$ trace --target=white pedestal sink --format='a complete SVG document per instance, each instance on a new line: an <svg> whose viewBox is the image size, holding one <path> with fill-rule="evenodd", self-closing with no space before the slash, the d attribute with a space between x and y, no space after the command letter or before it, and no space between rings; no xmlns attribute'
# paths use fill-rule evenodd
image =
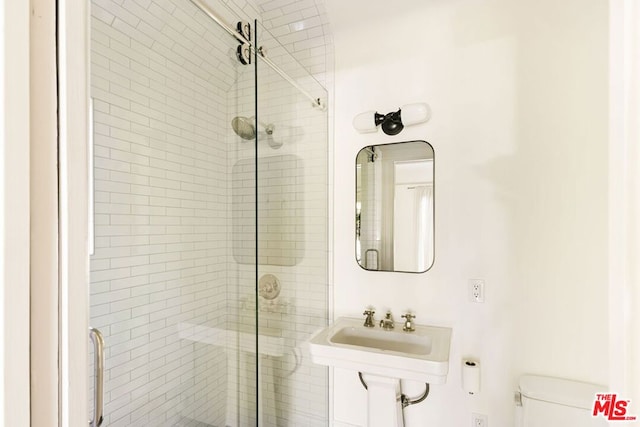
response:
<svg viewBox="0 0 640 427"><path fill-rule="evenodd" d="M416 325L414 332L404 332L400 326L393 330L384 330L378 327L372 328L363 327L363 319L342 317L338 319L331 325L318 332L309 340L309 344L312 361L317 364L355 370L363 373L363 378L367 384L368 418L368 427L403 426L400 379L412 380L432 384L445 384L448 372L451 329L443 327Z"/></svg>
<svg viewBox="0 0 640 427"><path fill-rule="evenodd" d="M384 427L395 426L400 427L404 426L403 409L401 401L401 388L399 379L367 374L363 374L363 379L367 385L367 427Z"/></svg>

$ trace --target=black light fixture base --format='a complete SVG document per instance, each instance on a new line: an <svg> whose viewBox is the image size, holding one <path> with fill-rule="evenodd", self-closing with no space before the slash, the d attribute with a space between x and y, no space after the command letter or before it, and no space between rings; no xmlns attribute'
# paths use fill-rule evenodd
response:
<svg viewBox="0 0 640 427"><path fill-rule="evenodd" d="M381 122L381 127L384 133L388 135L396 135L400 133L404 128L401 119L401 111L400 109L397 111L386 114ZM376 124L378 119L376 116Z"/></svg>

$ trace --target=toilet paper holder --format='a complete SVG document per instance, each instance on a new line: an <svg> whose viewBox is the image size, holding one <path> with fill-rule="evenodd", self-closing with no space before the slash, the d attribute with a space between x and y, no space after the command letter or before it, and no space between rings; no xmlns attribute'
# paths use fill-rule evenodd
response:
<svg viewBox="0 0 640 427"><path fill-rule="evenodd" d="M480 389L480 365L477 360L467 359L463 359L462 368L462 387L465 391L471 395L479 394Z"/></svg>

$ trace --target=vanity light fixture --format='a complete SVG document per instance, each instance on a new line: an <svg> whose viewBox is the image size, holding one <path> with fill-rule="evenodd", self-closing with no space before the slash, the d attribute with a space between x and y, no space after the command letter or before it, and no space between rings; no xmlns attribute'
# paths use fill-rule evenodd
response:
<svg viewBox="0 0 640 427"><path fill-rule="evenodd" d="M376 132L379 125L385 134L390 135L396 135L402 131L404 127L425 122L429 120L431 113L429 106L425 103L404 104L398 111L391 112L384 115L374 111L368 111L356 115L353 121L353 125L356 130L361 133L367 133Z"/></svg>

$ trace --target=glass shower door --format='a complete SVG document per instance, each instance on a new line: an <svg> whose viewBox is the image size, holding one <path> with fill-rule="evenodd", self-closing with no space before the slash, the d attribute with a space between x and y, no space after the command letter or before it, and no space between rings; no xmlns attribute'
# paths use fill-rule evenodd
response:
<svg viewBox="0 0 640 427"><path fill-rule="evenodd" d="M114 0L94 0L91 9L91 92L94 108L94 209L95 253L90 257L90 321L105 337L104 426L227 426L254 425L257 413L255 316L237 317L240 311L251 308L243 289L255 289L256 271L255 246L255 177L234 182L234 169L239 162L255 164L255 140L245 139L233 132L234 117L255 117L255 66L240 64L235 56L239 43L189 1L125 2ZM235 26L236 15L219 4L217 12Z"/></svg>
<svg viewBox="0 0 640 427"><path fill-rule="evenodd" d="M91 93L94 109L94 252L90 260L90 323L105 336L104 426L191 426L195 427L292 426L326 426L328 422L328 369L312 365L304 343L310 334L327 323L328 280L327 217L327 111L313 106L308 94L326 100L326 91L282 47L275 38L252 20L251 37L270 57L260 58L189 0L146 1L92 0L91 39ZM234 27L244 13L237 5L215 2L215 16ZM89 355L90 379L93 374L93 355Z"/></svg>
<svg viewBox="0 0 640 427"><path fill-rule="evenodd" d="M328 369L312 363L305 343L312 333L325 326L328 320L328 135L327 111L315 104L317 99L326 102L327 92L279 43L266 29L256 23L256 43L267 56L257 58L257 225L258 257L256 302L258 331L259 426L289 426L324 427L328 425Z"/></svg>

